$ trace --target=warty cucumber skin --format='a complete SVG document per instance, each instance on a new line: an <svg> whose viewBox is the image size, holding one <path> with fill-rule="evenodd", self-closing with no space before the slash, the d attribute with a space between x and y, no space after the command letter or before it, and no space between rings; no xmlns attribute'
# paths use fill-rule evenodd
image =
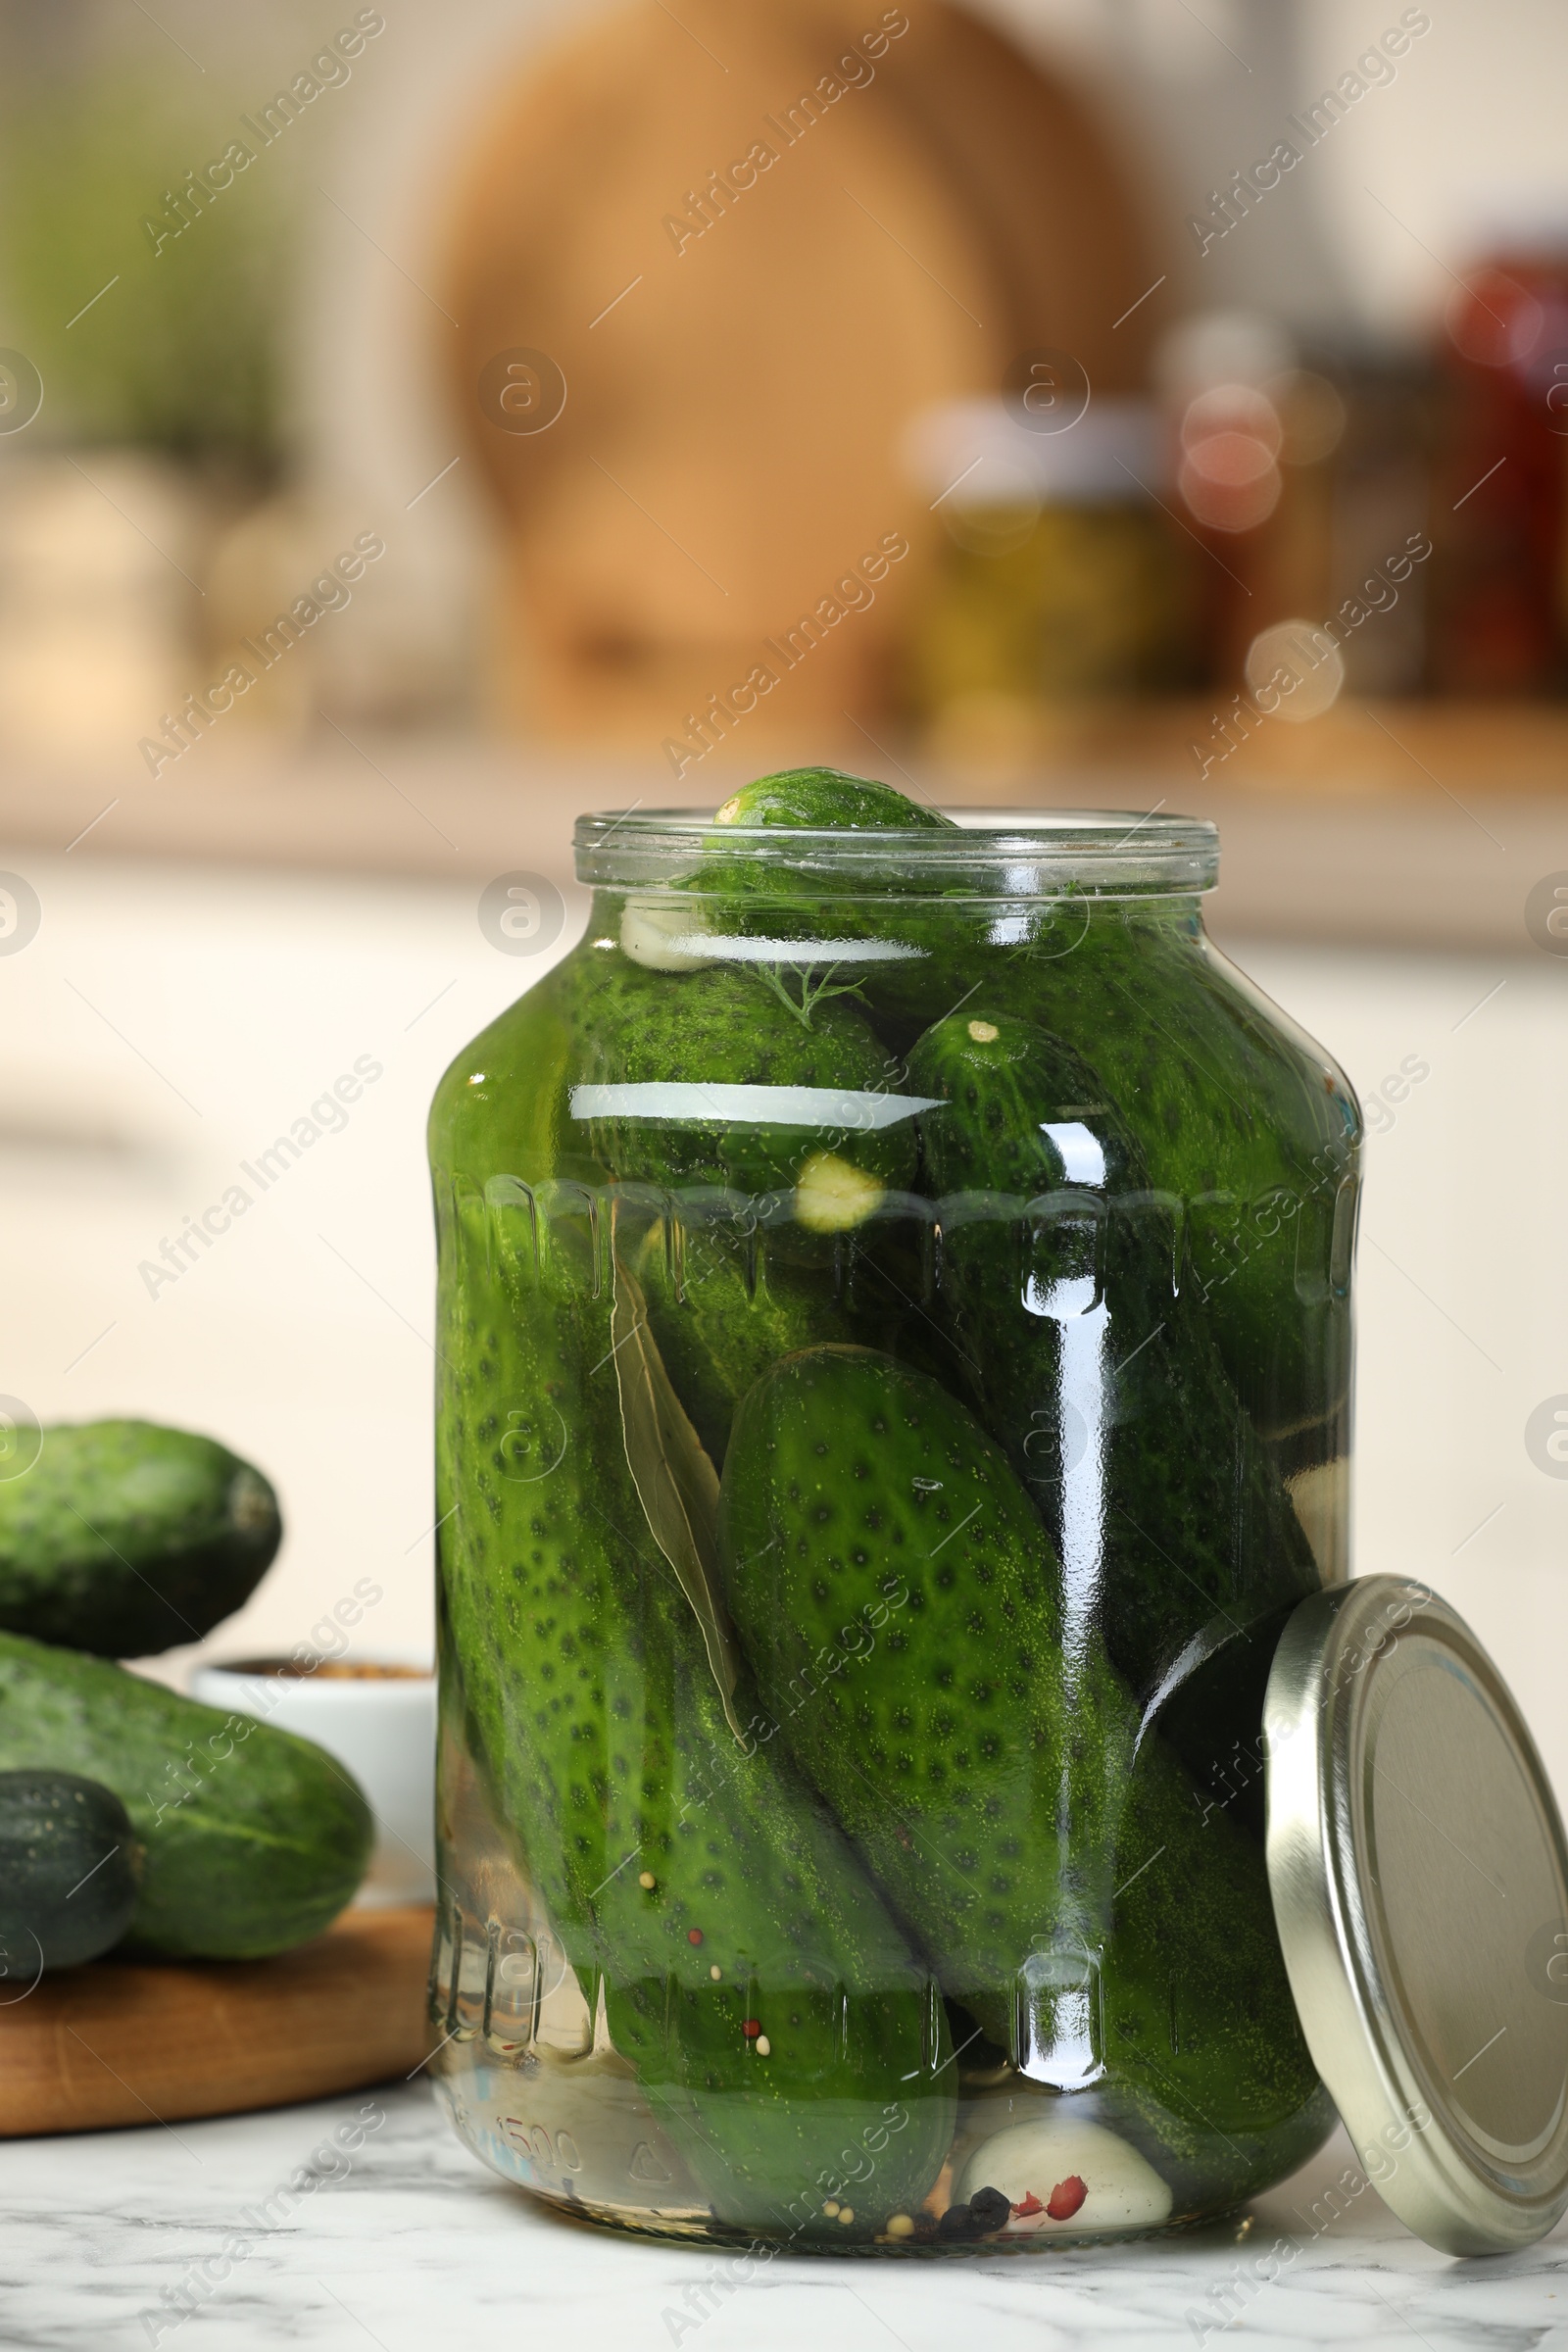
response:
<svg viewBox="0 0 1568 2352"><path fill-rule="evenodd" d="M931 1028L909 1054L910 1086L943 1105L921 1116L923 1164L944 1230L941 1301L987 1426L1004 1445L1052 1530L1070 1577L1087 1586L1113 1660L1143 1699L1151 1695L1188 1642L1215 1619L1248 1622L1316 1589L1319 1573L1298 1516L1228 1379L1204 1310L1181 1275L1171 1204L1153 1192L1143 1152L1097 1071L1056 1038L995 1007L983 987L964 1011Z"/></svg>
<svg viewBox="0 0 1568 2352"><path fill-rule="evenodd" d="M364 1875L372 1839L371 1813L351 1775L315 1744L242 1716L227 1716L101 1659L0 1633L0 1769L78 1770L118 1794L147 1854L143 1878L125 1947L174 1958L250 1959L288 1949L323 1931L353 1896Z"/></svg>
<svg viewBox="0 0 1568 2352"><path fill-rule="evenodd" d="M644 1231L633 1265L646 1298L650 1323L666 1368L715 1468L721 1468L736 1408L749 1389L778 1357L821 1339L849 1339L855 1324L828 1285L811 1286L766 1247L767 1236L748 1229L743 1213L723 1222L696 1198L696 1188L681 1188L665 1196L667 1215ZM678 1221L678 1253L669 1246Z"/></svg>
<svg viewBox="0 0 1568 2352"><path fill-rule="evenodd" d="M857 1349L818 1348L781 1363L744 1402L723 1480L721 1534L729 1605L756 1670L764 1711L838 1813L948 1989L1000 2046L1026 2060L1031 2034L1051 2040L1052 1997L1026 1981L1031 1956L1083 1956L1101 1971L1102 2059L1134 2090L1156 2137L1214 2162L1200 2120L1268 2142L1282 2131L1292 2163L1322 2135L1316 2084L1285 1980L1261 1852L1212 1806L1205 1815L1162 1740L1147 1731L1090 1629L1064 1624L1058 1570L1048 1540L1004 1457L961 1407L922 1375ZM1266 2159L1255 2147L1237 2179L1245 2184Z"/></svg>
<svg viewBox="0 0 1568 2352"><path fill-rule="evenodd" d="M911 802L895 787L831 767L810 766L771 773L743 785L716 812L717 823L748 827L758 825L835 830L878 829L956 830L955 821L936 809Z"/></svg>
<svg viewBox="0 0 1568 2352"><path fill-rule="evenodd" d="M785 1359L747 1396L737 1420L721 1491L720 1538L729 1606L757 1675L764 1711L833 1807L944 1983L1003 2048L1013 2042L1017 1973L1040 1940L1068 1933L1095 1946L1108 1935L1116 1818L1137 1732L1136 1713L1088 1629L1063 1624L1059 1569L1045 1530L1000 1449L929 1377L863 1349L823 1347Z"/></svg>
<svg viewBox="0 0 1568 2352"><path fill-rule="evenodd" d="M1195 899L1102 904L1073 895L1013 909L1014 940L997 944L994 915L933 895L902 895L896 870L876 882L887 903L834 902L832 880L744 858L712 860L702 870L693 902L716 932L795 931L902 947L906 957L853 966L873 1028L894 1056L960 1004L972 1010L977 975L993 1007L1037 1021L1094 1061L1148 1155L1154 1183L1193 1205L1194 1274L1207 1297L1220 1352L1249 1411L1294 1474L1346 1451L1352 1359L1347 1291L1362 1124L1352 1088L1333 1059L1286 1019L1202 934Z"/></svg>
<svg viewBox="0 0 1568 2352"><path fill-rule="evenodd" d="M1147 1152L1155 1184L1202 1206L1207 1233L1198 1273L1209 1296L1217 1339L1232 1378L1259 1427L1306 1468L1345 1450L1352 1362L1346 1297L1329 1279L1332 1249L1340 1284L1347 1285L1362 1117L1346 1074L1204 937L1195 896L1101 903L1072 893L1013 909L1011 943L997 945L993 912L911 894L874 910L863 900L836 907L833 879L744 859L713 861L699 887L755 908L743 921L767 928L765 900L804 899L803 914L845 937L878 938L918 951L910 959L858 966L861 997L879 1033L898 1052L965 999L979 973L996 1007L1036 1021L1084 1053L1099 1069ZM927 827L934 815L889 786L869 786L852 820L858 829ZM786 776L742 789L733 806L760 805L779 787L780 823L811 823L830 801Z"/></svg>
<svg viewBox="0 0 1568 2352"><path fill-rule="evenodd" d="M109 1657L139 1657L198 1639L243 1604L277 1552L282 1525L273 1489L259 1472L209 1437L135 1420L113 1419L45 1429L39 1458L25 1475L0 1485L0 1629Z"/></svg>
<svg viewBox="0 0 1568 2352"><path fill-rule="evenodd" d="M442 1391L437 1458L444 1670L461 1678L468 1742L591 2003L602 1983L609 2028L722 2221L851 2242L928 2192L952 2136L954 2074L935 1987L786 1757L729 1730L694 1614L650 1534L625 1460L612 1357L610 1268L594 1298L593 1235L579 1196L539 1187L544 1211L485 1200L460 1173L436 1185L442 1224ZM904 2113L853 2232L822 2217L818 2175L837 2161L847 2126L895 2105ZM743 1685L741 1723L756 1712Z"/></svg>
<svg viewBox="0 0 1568 2352"><path fill-rule="evenodd" d="M886 1188L906 1187L914 1168L914 1141L906 1122L873 1130L848 1124L753 1126L700 1116L701 1089L711 1084L826 1089L853 1096L885 1086L884 1055L861 1011L843 997L829 997L793 1011L747 966L721 965L684 973L651 973L614 950L590 949L573 964L568 985L576 1047L572 1075L577 1081L604 1084L686 1083L693 1089L694 1110L689 1120L611 1117L591 1121L591 1150L615 1177L658 1184L721 1183L776 1204L783 1215L807 1162L827 1152Z"/></svg>
<svg viewBox="0 0 1568 2352"><path fill-rule="evenodd" d="M954 821L939 810L913 803L893 787L830 768L816 767L778 772L745 785L715 812L718 825L833 832L957 831ZM713 929L721 933L741 929L816 937L825 911L822 903L825 875L820 865L791 865L758 858L739 842L715 849L707 857L692 886L700 900L707 900ZM867 930L860 908L833 911L828 928L839 937L862 938Z"/></svg>
<svg viewBox="0 0 1568 2352"><path fill-rule="evenodd" d="M1336 1221L1352 1225L1362 1121L1350 1082L1328 1054L1285 1018L1202 934L1195 902L1101 904L1070 897L1028 913L1026 938L999 950L963 909L893 907L879 923L888 937L928 949L921 960L867 965L862 990L874 1023L892 1046L906 1050L923 1029L947 1015L979 976L985 985L962 1005L1029 1019L1083 1054L1096 1069L1146 1153L1153 1184L1192 1204L1197 1224L1194 1271L1207 1296L1214 1331L1230 1375L1259 1428L1304 1465L1345 1450L1351 1368L1348 1300L1329 1281ZM1342 1236L1337 1280L1348 1281Z"/></svg>
<svg viewBox="0 0 1568 2352"><path fill-rule="evenodd" d="M1263 1852L1223 1808L1200 1801L1156 1736L1145 1735L1132 1770L1116 1842L1117 1902L1102 1979L1103 2045L1108 2066L1137 2090L1152 2128L1201 2175L1212 2197L1216 2174L1230 2178L1239 2196L1286 2175L1320 2145L1334 2120L1303 2038L1280 1949Z"/></svg>
<svg viewBox="0 0 1568 2352"><path fill-rule="evenodd" d="M646 1290L651 1319L668 1366L715 1462L720 1462L734 1406L774 1357L817 1339L883 1337L905 1304L886 1283L874 1280L857 1228L913 1176L914 1131L907 1121L882 1130L605 1120L588 1127L598 1161L614 1180L649 1188L638 1223L634 1271ZM652 972L603 949L583 952L563 984L572 1036L569 1065L574 1082L689 1081L699 1101L702 1083L827 1089L855 1095L886 1091L885 1059L856 1005L838 999L813 1004L808 1028L744 967L672 975ZM843 1231L807 1231L796 1221L798 1179L826 1161L870 1180L862 1203L850 1200Z"/></svg>
<svg viewBox="0 0 1568 2352"><path fill-rule="evenodd" d="M925 1369L948 1369L950 1351L942 1325L919 1304L920 1272L917 1251L898 1245L906 1238L907 1211L845 1238L832 1262L811 1271L789 1261L768 1231L749 1230L742 1214L724 1222L716 1212L720 1195L704 1200L694 1188L676 1188L662 1197L666 1223L639 1224L643 1212L628 1202L627 1230L644 1232L635 1262L655 1335L667 1369L715 1467L721 1470L736 1410L748 1391L782 1356L818 1344L858 1345L912 1360ZM668 1236L678 1222L681 1232L678 1274Z"/></svg>
<svg viewBox="0 0 1568 2352"><path fill-rule="evenodd" d="M122 1803L104 1784L66 1772L0 1771L0 1973L10 1984L25 1986L35 1972L78 1965L112 1949L124 1936L134 1910L143 1857ZM0 1999L23 1997L16 1991Z"/></svg>
<svg viewBox="0 0 1568 2352"><path fill-rule="evenodd" d="M1193 1264L1229 1372L1259 1428L1304 1462L1343 1450L1352 1369L1347 1294L1362 1122L1353 1090L1341 1068L1256 989L1200 930L1170 921L1107 921L1101 915L1076 953L1045 961L1023 955L1006 975L1012 1009L1078 1046L1098 1069L1140 1139L1154 1182L1193 1204Z"/></svg>
<svg viewBox="0 0 1568 2352"><path fill-rule="evenodd" d="M632 1269L646 1290L651 1321L682 1397L715 1462L720 1460L735 1403L774 1355L821 1339L854 1338L877 1345L910 1309L862 1250L863 1233L805 1235L789 1227L790 1190L803 1159L823 1149L869 1169L865 1151L878 1137L818 1136L808 1129L778 1130L733 1147L736 1171L783 1179L785 1187L755 1194L728 1174L711 1130L669 1129L656 1122L587 1121L570 1115L574 1086L625 1076L622 1045L641 1036L645 1054L682 1018L692 981L712 978L721 985L705 1000L719 1036L707 1075L726 1082L796 1085L820 1083L822 1035L806 1029L744 971L667 976L641 969L615 947L613 907L597 904L586 940L471 1044L444 1077L431 1109L431 1164L450 1171L464 1160L533 1183L579 1180L596 1200L617 1179ZM885 1060L853 1006L831 1003L812 1011L835 1030L830 1083L867 1090L886 1084ZM907 1179L915 1162L912 1126L885 1152L877 1179ZM776 1144L783 1154L760 1169L741 1164ZM477 1120L483 1140L471 1148L466 1137ZM641 1078L669 1064L637 1064Z"/></svg>

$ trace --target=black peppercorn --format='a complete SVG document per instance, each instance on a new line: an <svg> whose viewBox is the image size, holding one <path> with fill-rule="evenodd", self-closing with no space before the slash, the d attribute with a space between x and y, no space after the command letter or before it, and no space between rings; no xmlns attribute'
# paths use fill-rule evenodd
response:
<svg viewBox="0 0 1568 2352"><path fill-rule="evenodd" d="M968 2240L980 2235L980 2229L973 2216L969 2204L951 2205L941 2218L937 2232L940 2241Z"/></svg>
<svg viewBox="0 0 1568 2352"><path fill-rule="evenodd" d="M976 2234L986 2234L1001 2229L1010 2218L1011 2206L1006 2196L994 2187L986 2186L977 2191L969 2201L969 2211L976 2228Z"/></svg>

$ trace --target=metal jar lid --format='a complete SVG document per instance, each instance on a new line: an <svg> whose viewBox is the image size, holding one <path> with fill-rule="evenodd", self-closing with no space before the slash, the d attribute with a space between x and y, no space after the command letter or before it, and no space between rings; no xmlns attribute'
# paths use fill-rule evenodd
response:
<svg viewBox="0 0 1568 2352"><path fill-rule="evenodd" d="M1292 1989L1308 2047L1375 2186L1406 2226L1433 2245L1459 2256L1515 2249L1544 2237L1568 2206L1568 1854L1561 1821L1533 1741L1496 1668L1462 1620L1430 1590L1411 1580L1377 1575L1311 1596L1291 1617L1273 1662L1266 1695L1268 1865L1275 1913Z"/></svg>

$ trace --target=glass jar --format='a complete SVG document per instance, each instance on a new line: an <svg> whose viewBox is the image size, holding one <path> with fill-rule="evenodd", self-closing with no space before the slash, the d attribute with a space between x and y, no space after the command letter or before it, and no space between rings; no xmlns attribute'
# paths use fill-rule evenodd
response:
<svg viewBox="0 0 1568 2352"><path fill-rule="evenodd" d="M1345 1076L1207 942L1200 911L1218 860L1213 827L1175 817L963 811L959 830L811 831L642 811L579 824L579 871L596 893L583 942L457 1058L430 1122L439 1237L440 1905L432 1991L437 2076L466 2144L542 2198L610 2225L763 2249L932 2252L1040 2247L1187 2224L1228 2209L1304 2161L1333 2122L1298 2028L1277 1941L1262 1850L1261 1696L1279 1626L1302 1594L1347 1575L1351 1279L1360 1119Z"/></svg>
<svg viewBox="0 0 1568 2352"><path fill-rule="evenodd" d="M908 439L911 470L944 529L940 552L914 616L904 678L910 707L960 762L990 748L1023 744L1050 722L1187 684L1195 674L1193 548L1149 486L1167 470L1160 417L1149 401L1115 397L1092 401L1080 368L1076 389L1058 355L1034 355L1033 380L1005 399L942 403L916 418Z"/></svg>

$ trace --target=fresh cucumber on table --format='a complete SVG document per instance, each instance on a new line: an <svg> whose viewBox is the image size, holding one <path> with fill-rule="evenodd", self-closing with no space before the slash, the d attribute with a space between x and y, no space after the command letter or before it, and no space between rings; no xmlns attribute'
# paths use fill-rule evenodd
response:
<svg viewBox="0 0 1568 2352"><path fill-rule="evenodd" d="M129 1948L179 1958L255 1958L281 1951L321 1932L351 1899L364 1876L373 1828L363 1793L347 1771L314 1744L245 1716L226 1716L103 1659L0 1633L0 1771L77 1772L103 1784L119 1797L146 1853L126 1941Z"/></svg>
<svg viewBox="0 0 1568 2352"><path fill-rule="evenodd" d="M111 1419L44 1429L39 1456L26 1473L0 1483L0 1629L109 1657L140 1657L196 1641L245 1602L276 1553L282 1533L276 1495L262 1474L211 1438L139 1420Z"/></svg>
<svg viewBox="0 0 1568 2352"><path fill-rule="evenodd" d="M38 1972L72 1966L95 1958L122 1941L135 1908L144 1856L122 1803L104 1784L58 1770L0 1770L0 1976L7 1988L0 2001L20 1996Z"/></svg>

